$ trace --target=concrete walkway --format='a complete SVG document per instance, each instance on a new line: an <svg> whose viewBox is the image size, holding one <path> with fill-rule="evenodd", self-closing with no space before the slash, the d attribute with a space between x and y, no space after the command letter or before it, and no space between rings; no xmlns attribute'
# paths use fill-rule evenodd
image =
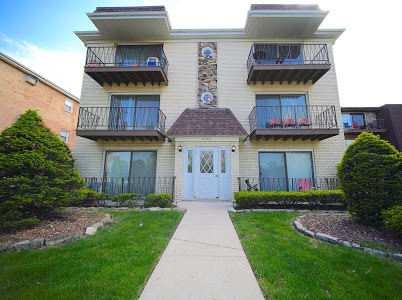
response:
<svg viewBox="0 0 402 300"><path fill-rule="evenodd" d="M247 259L227 211L231 204L226 202L181 202L179 206L188 209L139 298L143 299L264 299L255 277Z"/></svg>

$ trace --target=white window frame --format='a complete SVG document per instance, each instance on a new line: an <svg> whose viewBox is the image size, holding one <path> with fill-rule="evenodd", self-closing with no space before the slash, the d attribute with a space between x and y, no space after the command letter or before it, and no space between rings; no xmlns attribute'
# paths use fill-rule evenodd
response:
<svg viewBox="0 0 402 300"><path fill-rule="evenodd" d="M65 102L64 110L72 114L73 112L74 102L67 98L66 97ZM66 109L66 105L67 106L71 107L70 110Z"/></svg>
<svg viewBox="0 0 402 300"><path fill-rule="evenodd" d="M63 129L61 129L60 135L60 139L65 143L67 144L69 140L70 131ZM64 142L62 139L62 137L65 137L66 139ZM63 135L63 133L66 133L66 135Z"/></svg>

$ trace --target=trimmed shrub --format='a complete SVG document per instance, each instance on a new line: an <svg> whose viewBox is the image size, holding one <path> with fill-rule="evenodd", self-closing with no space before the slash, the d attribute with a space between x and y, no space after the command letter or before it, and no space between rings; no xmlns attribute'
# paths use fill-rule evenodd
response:
<svg viewBox="0 0 402 300"><path fill-rule="evenodd" d="M350 213L355 219L364 224L376 226L383 226L383 220L381 212L396 205L401 205L402 197L402 155L389 143L370 133L362 133L347 149L340 164L337 166L340 189L344 191L345 195L345 199Z"/></svg>
<svg viewBox="0 0 402 300"><path fill-rule="evenodd" d="M112 198L112 201L117 202L121 205L124 205L127 201L131 200L132 203L133 200L137 200L143 196L141 194L131 193L127 193L125 194L114 195ZM131 203L129 204L131 205Z"/></svg>
<svg viewBox="0 0 402 300"><path fill-rule="evenodd" d="M99 193L96 191L89 189L83 189L80 191L82 200L82 204L87 205L99 205L103 206L105 204L106 200L110 198L110 195L108 194L103 193Z"/></svg>
<svg viewBox="0 0 402 300"><path fill-rule="evenodd" d="M153 207L168 208L173 207L171 195L167 194L150 194L146 196L144 200L144 207Z"/></svg>
<svg viewBox="0 0 402 300"><path fill-rule="evenodd" d="M85 185L78 172L74 169L72 156L66 144L60 140L59 136L51 132L44 124L41 118L36 112L28 110L25 114L21 115L17 122L10 127L2 131L0 135L0 227L7 228L16 228L37 224L40 218L51 212L56 208L62 206L67 206L77 201L80 197L80 191Z"/></svg>
<svg viewBox="0 0 402 300"><path fill-rule="evenodd" d="M310 191L291 192L283 191L243 191L234 193L235 203L239 206L245 208L251 208L274 202L280 205L290 206L298 204L307 203L313 206L323 206L331 204L344 204L344 196L342 191L338 190L312 190Z"/></svg>
<svg viewBox="0 0 402 300"><path fill-rule="evenodd" d="M385 221L385 226L389 229L401 235L402 235L402 206L399 205L389 209L382 211L382 215Z"/></svg>

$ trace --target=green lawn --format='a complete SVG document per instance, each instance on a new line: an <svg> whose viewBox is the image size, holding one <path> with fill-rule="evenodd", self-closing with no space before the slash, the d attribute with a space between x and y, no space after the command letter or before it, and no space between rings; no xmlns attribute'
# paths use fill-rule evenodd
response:
<svg viewBox="0 0 402 300"><path fill-rule="evenodd" d="M184 212L174 211L160 211L156 212L138 211L128 211L120 212L110 211L115 219L115 225L100 230L95 236L83 238L72 243L59 247L33 251L0 255L0 298L5 299L130 299L138 298L146 282L167 244ZM144 226L139 226L142 222Z"/></svg>
<svg viewBox="0 0 402 300"><path fill-rule="evenodd" d="M402 291L402 267L400 263L379 258L359 251L322 242L301 235L292 228L291 223L299 214L282 212L274 213L255 212L253 213L240 214L230 213L231 217L256 276L265 297L271 299L324 299L328 298L337 299L401 299Z"/></svg>

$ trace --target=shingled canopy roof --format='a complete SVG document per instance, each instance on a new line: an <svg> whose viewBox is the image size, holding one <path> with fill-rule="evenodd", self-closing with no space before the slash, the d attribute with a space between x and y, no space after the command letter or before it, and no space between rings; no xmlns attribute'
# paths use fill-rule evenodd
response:
<svg viewBox="0 0 402 300"><path fill-rule="evenodd" d="M190 109L186 108L183 112L170 128L167 133L168 136L212 136L216 135L223 136L246 136L247 132L240 123L231 111L232 110L226 108L222 109Z"/></svg>

